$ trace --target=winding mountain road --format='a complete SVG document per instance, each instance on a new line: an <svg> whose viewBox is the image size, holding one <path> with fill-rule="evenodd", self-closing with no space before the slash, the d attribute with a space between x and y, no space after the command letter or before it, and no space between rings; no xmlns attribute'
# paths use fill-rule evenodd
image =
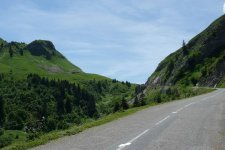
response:
<svg viewBox="0 0 225 150"><path fill-rule="evenodd" d="M225 149L224 129L225 129L225 89L219 89L214 92L187 99L167 103L149 108L138 112L134 114L117 120L100 126L89 129L76 135L62 138L33 149L36 150L221 150Z"/></svg>

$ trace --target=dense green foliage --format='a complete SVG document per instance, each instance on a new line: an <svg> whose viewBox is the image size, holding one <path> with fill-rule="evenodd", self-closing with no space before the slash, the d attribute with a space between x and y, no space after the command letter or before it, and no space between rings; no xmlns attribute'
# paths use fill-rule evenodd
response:
<svg viewBox="0 0 225 150"><path fill-rule="evenodd" d="M8 131L3 131L3 132L2 136L0 133L0 148L4 147L13 143L22 141L26 141L27 137L27 134L25 132L21 131L11 130L6 130Z"/></svg>
<svg viewBox="0 0 225 150"><path fill-rule="evenodd" d="M99 81L93 80L90 81L87 87L87 89L93 93L94 93L98 100L97 103L97 109L99 113L100 116L108 115L109 114L115 112L115 105L119 105L119 109L116 111L118 111L124 108L120 107L122 105L122 101L124 101L124 103L127 103L127 100L131 100L134 96L134 93L135 85L132 85L128 82L122 82L122 83L114 79L115 80L110 81L106 80Z"/></svg>
<svg viewBox="0 0 225 150"><path fill-rule="evenodd" d="M72 125L79 125L84 123L90 119L97 119L103 116L114 112L113 111L115 100L119 102L122 101L120 106L124 109L128 109L129 107L125 99L131 97L134 87L129 82L123 83L106 80L98 81L94 80L90 80L88 84L81 86L79 84L71 83L66 80L57 80L49 79L46 77L42 77L36 74L28 74L26 79L18 80L12 72L9 73L0 74L0 129L8 130L23 131L28 134L26 135L27 140L33 140L41 135L54 130L66 129ZM3 134L0 138L3 141L1 147L11 144L15 140L9 136Z"/></svg>
<svg viewBox="0 0 225 150"><path fill-rule="evenodd" d="M144 98L147 103L156 102L154 103L159 103L171 101L181 99L190 97L198 95L209 92L213 91L213 89L201 88L197 88L181 86L169 86L171 87L166 86L160 87L158 85L158 87L150 89L149 89Z"/></svg>
<svg viewBox="0 0 225 150"><path fill-rule="evenodd" d="M1 115L1 121L5 129L12 130L21 130L25 127L32 126L36 126L38 123L43 121L44 125L43 130L45 131L49 131L53 130L62 126L60 124L63 119L65 124L70 123L81 123L79 120L86 117L97 117L98 115L96 108L96 98L90 93L86 90L81 88L79 84L78 85L72 84L65 80L49 80L48 78L42 77L35 74L29 74L26 80L15 80L11 74L2 74L0 77L0 95L3 97L0 99ZM52 124L56 124L55 128L48 123Z"/></svg>

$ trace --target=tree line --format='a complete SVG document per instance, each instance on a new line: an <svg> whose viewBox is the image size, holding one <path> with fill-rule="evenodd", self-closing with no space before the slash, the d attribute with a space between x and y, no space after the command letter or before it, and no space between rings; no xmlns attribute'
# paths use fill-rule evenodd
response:
<svg viewBox="0 0 225 150"><path fill-rule="evenodd" d="M16 80L15 78L6 76L5 74L1 74L0 77L0 127L11 130L21 130L29 126L34 125L39 121L45 118L45 126L43 129L44 132L62 128L69 125L71 123L75 123L80 124L82 118L92 117L98 117L98 113L96 107L96 100L94 96L85 89L81 88L79 84L72 84L65 80L51 80L45 77L41 77L36 74L28 74L26 80Z"/></svg>

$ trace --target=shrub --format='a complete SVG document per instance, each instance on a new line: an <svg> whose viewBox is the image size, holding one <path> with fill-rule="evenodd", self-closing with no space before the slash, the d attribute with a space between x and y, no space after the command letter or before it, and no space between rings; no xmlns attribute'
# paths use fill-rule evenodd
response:
<svg viewBox="0 0 225 150"><path fill-rule="evenodd" d="M123 98L121 104L122 109L126 110L129 109L129 106L126 100L124 99L126 98Z"/></svg>
<svg viewBox="0 0 225 150"><path fill-rule="evenodd" d="M47 127L47 131L51 131L56 129L57 125L57 123L56 119L50 118L47 120L46 127Z"/></svg>
<svg viewBox="0 0 225 150"><path fill-rule="evenodd" d="M13 130L19 130L23 129L24 125L22 116L23 117L24 116L20 114L19 111L14 111L10 112L7 116L7 121L5 125L6 129Z"/></svg>
<svg viewBox="0 0 225 150"><path fill-rule="evenodd" d="M120 106L118 102L115 102L113 111L116 112L120 110Z"/></svg>
<svg viewBox="0 0 225 150"><path fill-rule="evenodd" d="M29 140L33 140L39 137L40 133L35 130L32 130L28 132L27 140L28 139Z"/></svg>
<svg viewBox="0 0 225 150"><path fill-rule="evenodd" d="M60 121L57 125L57 129L60 129L58 130L62 129L66 129L70 126L64 121Z"/></svg>
<svg viewBox="0 0 225 150"><path fill-rule="evenodd" d="M15 139L19 139L19 135L17 134L15 138Z"/></svg>
<svg viewBox="0 0 225 150"><path fill-rule="evenodd" d="M4 133L4 129L2 128L0 128L0 135L1 137Z"/></svg>
<svg viewBox="0 0 225 150"><path fill-rule="evenodd" d="M141 102L141 106L147 105L146 104L146 103L144 99L141 99L140 104Z"/></svg>
<svg viewBox="0 0 225 150"><path fill-rule="evenodd" d="M7 136L9 135L5 136L0 136L0 148L2 148L11 144L13 140L12 137L13 136Z"/></svg>
<svg viewBox="0 0 225 150"><path fill-rule="evenodd" d="M140 105L139 101L137 96L136 96L133 103L133 107L139 107Z"/></svg>
<svg viewBox="0 0 225 150"><path fill-rule="evenodd" d="M74 113L67 115L66 120L68 123L74 123L79 125L80 123L81 125L81 118L78 114L74 112Z"/></svg>

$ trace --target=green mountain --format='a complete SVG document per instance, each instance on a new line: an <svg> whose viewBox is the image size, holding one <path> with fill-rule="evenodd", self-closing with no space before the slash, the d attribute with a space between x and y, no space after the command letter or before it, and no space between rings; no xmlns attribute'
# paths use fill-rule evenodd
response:
<svg viewBox="0 0 225 150"><path fill-rule="evenodd" d="M16 74L18 78L22 78L26 75L30 73L36 73L42 76L44 76L57 79L58 78L76 82L84 82L88 80L95 79L99 80L108 79L108 78L99 75L93 74L84 73L80 68L74 65L65 58L60 52L56 50L52 42L44 40L35 40L29 44L14 42L7 42L0 38L0 71L3 73L8 73L12 70L12 73Z"/></svg>
<svg viewBox="0 0 225 150"><path fill-rule="evenodd" d="M0 73L7 74L11 74L16 80L20 80L27 79L27 76L31 74L36 74L41 77L45 77L51 80L66 80L71 83L75 83L88 90L94 94L99 103L104 101L109 106L113 101L117 101L123 97L131 98L131 94L133 93L135 85L132 85L128 82L119 82L100 75L87 73L83 72L81 69L70 62L57 50L51 41L41 40L36 40L28 44L24 43L14 42L8 42L0 38ZM101 92L98 91L97 87L103 89L100 89ZM106 82L109 82L106 86ZM104 85L104 88L100 87Z"/></svg>
<svg viewBox="0 0 225 150"><path fill-rule="evenodd" d="M212 87L216 86L225 87L225 26L225 15L224 15L212 23L209 27L189 41L187 44L183 43L183 45L180 49L166 57L158 66L154 73L150 77L146 83L148 87L159 85L161 86L172 85L176 85L195 86L195 85Z"/></svg>

